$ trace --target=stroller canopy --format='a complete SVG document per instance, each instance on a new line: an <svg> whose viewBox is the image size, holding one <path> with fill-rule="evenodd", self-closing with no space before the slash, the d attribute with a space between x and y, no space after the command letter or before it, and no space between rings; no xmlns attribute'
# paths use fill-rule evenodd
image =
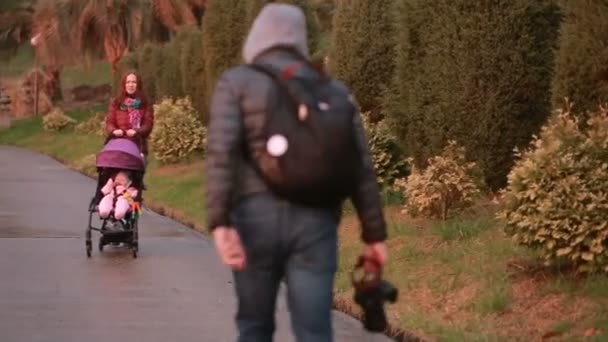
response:
<svg viewBox="0 0 608 342"><path fill-rule="evenodd" d="M144 170L144 160L137 145L131 140L123 138L115 138L109 140L100 152L96 155L96 166L99 168L116 168L129 170L142 171Z"/></svg>

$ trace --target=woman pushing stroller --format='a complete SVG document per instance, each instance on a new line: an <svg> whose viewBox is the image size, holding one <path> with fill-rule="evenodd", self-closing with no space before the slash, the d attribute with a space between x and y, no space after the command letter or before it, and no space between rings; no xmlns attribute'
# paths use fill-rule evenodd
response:
<svg viewBox="0 0 608 342"><path fill-rule="evenodd" d="M148 145L147 141L153 127L153 110L142 90L142 82L136 72L127 72L123 77L118 95L111 101L105 123L107 137L103 149L96 155L96 164L98 172L98 184L94 195L89 206L89 221L86 233L86 246L87 256L91 257L92 245L92 231L100 232L99 248L100 252L105 244L125 244L131 247L134 258L138 254L138 220L142 198L142 193L145 189L143 179L148 151ZM99 228L92 225L93 215L96 211L102 219L102 226Z"/></svg>

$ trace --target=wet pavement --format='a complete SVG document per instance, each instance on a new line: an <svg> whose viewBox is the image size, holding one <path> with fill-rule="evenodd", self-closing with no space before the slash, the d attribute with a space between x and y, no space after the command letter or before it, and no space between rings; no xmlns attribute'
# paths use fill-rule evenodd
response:
<svg viewBox="0 0 608 342"><path fill-rule="evenodd" d="M88 217L87 207L95 189L96 181L72 171L50 158L19 148L0 146L0 342L136 341L236 341L236 333L233 321L236 302L232 288L230 272L220 264L212 245L205 237L176 222L145 209L140 221L140 245L138 259L133 259L129 250L106 246L103 253L94 248L92 259L86 258L84 238ZM336 341L390 341L385 336L366 334L359 322L343 314L334 312L334 328ZM282 293L278 305L276 341L294 341L289 328L288 311ZM94 247L99 235L94 233Z"/></svg>

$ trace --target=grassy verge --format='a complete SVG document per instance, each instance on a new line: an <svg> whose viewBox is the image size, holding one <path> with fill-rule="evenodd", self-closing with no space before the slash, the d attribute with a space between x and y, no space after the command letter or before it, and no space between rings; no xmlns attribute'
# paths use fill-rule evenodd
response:
<svg viewBox="0 0 608 342"><path fill-rule="evenodd" d="M567 269L549 269L540 267L532 253L513 245L502 233L493 216L497 208L488 200L458 217L446 222L436 222L406 217L396 206L389 206L386 211L390 227L389 244L391 259L386 271L386 277L400 288L400 297L397 303L388 306L388 316L393 326L439 341L537 341L547 339L554 341L604 341L608 339L608 279L601 275L581 279ZM147 202L165 214L177 218L200 230L204 225L203 160L194 160L176 165L162 166L151 160L146 180L148 184ZM0 131L0 143L26 147L55 157L77 168L83 159L97 152L102 147L102 140L99 136L80 134L69 129L59 134L42 131L40 117L16 121L10 131ZM347 210L340 231L340 266L337 274L335 293L340 308L357 313L357 307L353 304L349 273L360 250L358 223L351 210ZM81 122L105 106L67 113Z"/></svg>

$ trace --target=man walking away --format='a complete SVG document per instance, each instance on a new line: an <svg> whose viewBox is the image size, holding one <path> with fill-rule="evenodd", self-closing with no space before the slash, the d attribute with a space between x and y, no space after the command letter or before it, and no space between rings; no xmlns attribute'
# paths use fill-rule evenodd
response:
<svg viewBox="0 0 608 342"><path fill-rule="evenodd" d="M299 8L291 5L271 3L264 7L253 24L243 47L244 64L223 72L215 88L210 109L207 168L207 204L208 224L221 260L232 268L238 304L236 319L240 342L271 341L275 330L275 304L280 281L285 280L293 331L299 342L328 342L333 340L331 312L334 278L337 267L337 233L344 199L351 198L362 225L363 255L376 258L382 266L388 257L385 242L387 235L378 186L360 117L349 91L343 84L324 75L310 64L305 17Z"/></svg>

